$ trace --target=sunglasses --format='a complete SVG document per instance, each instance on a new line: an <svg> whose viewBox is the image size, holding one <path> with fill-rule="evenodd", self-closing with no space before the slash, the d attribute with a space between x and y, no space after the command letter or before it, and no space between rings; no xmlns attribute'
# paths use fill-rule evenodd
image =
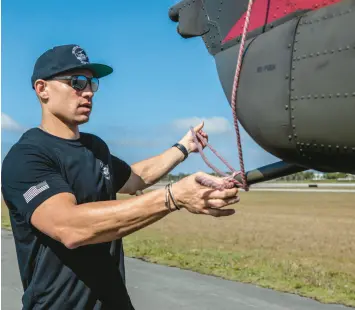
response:
<svg viewBox="0 0 355 310"><path fill-rule="evenodd" d="M97 91L99 87L99 79L95 77L90 78L84 75L73 75L71 76L64 76L54 77L50 79L53 80L69 80L70 82L71 87L75 89L76 90L81 91L85 89L88 84L89 83L93 92Z"/></svg>

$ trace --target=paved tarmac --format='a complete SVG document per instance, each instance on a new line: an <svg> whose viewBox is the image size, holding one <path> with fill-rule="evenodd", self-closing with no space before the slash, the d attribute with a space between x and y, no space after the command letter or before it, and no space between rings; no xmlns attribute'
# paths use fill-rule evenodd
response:
<svg viewBox="0 0 355 310"><path fill-rule="evenodd" d="M157 265L130 258L126 258L127 287L136 310L176 310L180 309L197 310L336 310L355 309L338 305L325 305L312 300L289 294L277 292L252 285L238 283L179 269ZM20 281L13 239L11 232L2 229L1 241L2 245L1 290L1 309L12 310L17 310L21 309L22 286Z"/></svg>
<svg viewBox="0 0 355 310"><path fill-rule="evenodd" d="M296 183L266 182L254 184L250 185L250 191L261 191L268 192L266 191L277 192L300 192L323 193L355 193L355 183L319 183L315 182L305 183ZM150 187L153 190L162 188L168 183L164 182L160 182ZM242 188L240 191L244 191Z"/></svg>

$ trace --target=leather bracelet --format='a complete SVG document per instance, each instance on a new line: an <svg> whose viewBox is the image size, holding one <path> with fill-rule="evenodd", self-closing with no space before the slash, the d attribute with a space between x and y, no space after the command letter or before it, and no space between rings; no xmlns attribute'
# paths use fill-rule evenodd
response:
<svg viewBox="0 0 355 310"><path fill-rule="evenodd" d="M180 210L180 208L177 204L174 198L172 191L172 183L170 182L167 186L168 191L175 207L178 210Z"/></svg>
<svg viewBox="0 0 355 310"><path fill-rule="evenodd" d="M172 212L172 210L170 204L169 196L168 185L166 185L165 188L166 192L165 193L165 205L167 209L171 212Z"/></svg>
<svg viewBox="0 0 355 310"><path fill-rule="evenodd" d="M179 143L177 143L173 145L173 147L177 147L184 155L184 161L188 156L188 152L186 148L181 144Z"/></svg>

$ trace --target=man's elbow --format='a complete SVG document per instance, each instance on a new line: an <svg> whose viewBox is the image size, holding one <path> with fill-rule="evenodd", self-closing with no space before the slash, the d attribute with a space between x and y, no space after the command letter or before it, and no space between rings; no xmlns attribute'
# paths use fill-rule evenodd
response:
<svg viewBox="0 0 355 310"><path fill-rule="evenodd" d="M93 244L103 243L104 242L108 242L119 239L123 237L122 232L119 228L116 232L116 230L105 231L101 230L96 230L92 227L85 228L66 228L65 230L61 230L59 240L67 249L72 250L82 246Z"/></svg>
<svg viewBox="0 0 355 310"><path fill-rule="evenodd" d="M63 239L62 243L67 249L72 250L77 248L83 245L80 241L74 238L68 237L70 238Z"/></svg>
<svg viewBox="0 0 355 310"><path fill-rule="evenodd" d="M58 231L57 235L60 242L67 248L71 250L75 249L81 246L83 246L89 243L89 241L93 239L94 235L90 230L91 229L82 229L70 228L66 227L65 229L58 229Z"/></svg>

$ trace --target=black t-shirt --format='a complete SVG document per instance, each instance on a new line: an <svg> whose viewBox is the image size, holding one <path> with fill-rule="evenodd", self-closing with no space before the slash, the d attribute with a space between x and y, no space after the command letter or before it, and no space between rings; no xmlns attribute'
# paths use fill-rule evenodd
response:
<svg viewBox="0 0 355 310"><path fill-rule="evenodd" d="M24 290L23 300L23 309L71 309L133 309L125 284L122 240L112 242L83 246L73 249L68 249L61 243L38 231L31 223L31 216L36 208L48 198L58 193L67 192L75 195L79 207L84 203L116 199L116 193L128 180L132 169L128 164L111 154L106 144L95 135L84 133L76 140L63 139L49 134L38 128L32 128L26 132L12 148L3 161L2 170L2 190L4 199L9 209L21 278Z"/></svg>

